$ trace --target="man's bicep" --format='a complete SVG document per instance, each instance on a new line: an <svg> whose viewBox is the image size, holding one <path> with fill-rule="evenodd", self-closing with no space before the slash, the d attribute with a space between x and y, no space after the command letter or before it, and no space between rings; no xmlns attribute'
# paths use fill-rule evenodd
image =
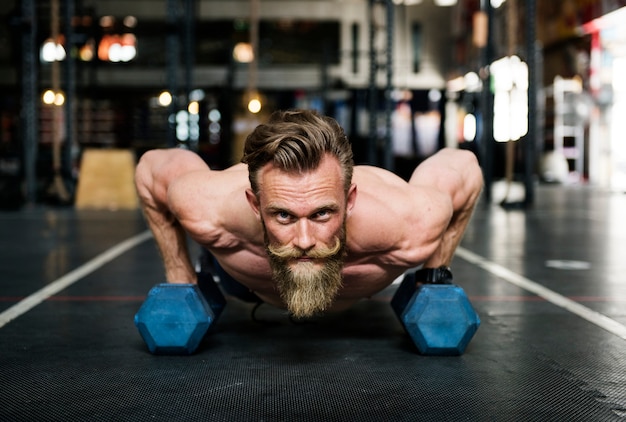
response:
<svg viewBox="0 0 626 422"><path fill-rule="evenodd" d="M171 180L167 187L166 198L167 207L178 220L200 218L199 211L207 208L206 201L211 202L210 198L207 198L207 192L211 192L211 184L210 179L204 174L211 171L206 169L204 170L187 173Z"/></svg>
<svg viewBox="0 0 626 422"><path fill-rule="evenodd" d="M173 215L193 238L208 247L220 245L224 242L232 243L231 236L238 236L240 232L246 233L253 222L254 218L245 198L245 187L248 186L246 174L241 172L205 170L188 174L172 183L168 191L168 205Z"/></svg>

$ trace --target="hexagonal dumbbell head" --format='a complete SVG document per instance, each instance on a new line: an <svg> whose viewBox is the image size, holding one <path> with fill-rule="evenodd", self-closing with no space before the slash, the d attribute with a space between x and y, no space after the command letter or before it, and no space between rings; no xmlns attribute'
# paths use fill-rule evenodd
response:
<svg viewBox="0 0 626 422"><path fill-rule="evenodd" d="M406 330L421 354L428 355L461 355L464 351L480 325L480 320L462 288L452 284L430 284L419 287L410 299L399 317Z"/></svg>
<svg viewBox="0 0 626 422"><path fill-rule="evenodd" d="M198 285L162 283L155 286L150 290L146 299L134 318L135 323L150 352L157 354L190 354L194 352L211 325L215 322L221 311L225 302L216 286L217 294L221 297L212 297L209 302L202 293Z"/></svg>

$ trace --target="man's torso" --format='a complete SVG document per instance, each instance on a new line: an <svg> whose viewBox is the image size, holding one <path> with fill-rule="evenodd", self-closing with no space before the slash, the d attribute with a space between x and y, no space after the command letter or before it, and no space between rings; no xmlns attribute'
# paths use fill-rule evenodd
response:
<svg viewBox="0 0 626 422"><path fill-rule="evenodd" d="M273 281L268 259L262 247L254 250L247 249L236 252L210 249L224 270L236 280L245 286L266 302L279 306L281 302ZM348 255L342 272L343 276L343 284L337 295L335 308L340 309L348 306L360 299L370 297L386 287L406 270L401 267L383 267L373 259L358 258Z"/></svg>
<svg viewBox="0 0 626 422"><path fill-rule="evenodd" d="M419 265L428 255L414 252L420 247L419 236L406 236L412 230L420 230L409 219L417 211L409 196L406 182L394 175L381 169L356 166L353 181L357 185L358 193L353 213L347 218L347 244L348 252L343 271L343 286L338 293L336 307L340 309L348 306L358 299L370 297L385 288L410 267ZM264 247L262 226L252 212L245 198L245 189L249 187L246 166L239 165L219 173L219 188L210 191L199 188L193 203L194 210L189 212L190 218L181 218L180 223L193 239L212 253L227 273L269 303L280 305L279 295L272 280L270 266ZM217 184L194 180L190 182L214 186Z"/></svg>

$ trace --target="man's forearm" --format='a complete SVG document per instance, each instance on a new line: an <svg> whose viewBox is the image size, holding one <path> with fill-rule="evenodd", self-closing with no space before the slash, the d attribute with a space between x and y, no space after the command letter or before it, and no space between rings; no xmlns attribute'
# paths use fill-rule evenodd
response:
<svg viewBox="0 0 626 422"><path fill-rule="evenodd" d="M136 168L135 179L136 186L142 209L147 222L153 234L164 263L166 281L174 283L196 283L196 276L189 255L187 245L187 235L171 211L168 196L168 189L173 180L185 173L206 167L203 161L195 154L188 151L174 149L172 150L152 150L145 153L141 158Z"/></svg>
<svg viewBox="0 0 626 422"><path fill-rule="evenodd" d="M436 250L423 264L423 268L436 268L442 266L450 266L452 260L455 252L461 241L467 225L472 214L471 209L454 214L449 226L443 234L439 247Z"/></svg>
<svg viewBox="0 0 626 422"><path fill-rule="evenodd" d="M196 275L189 256L186 234L178 222L170 215L168 216L157 210L151 209L144 210L149 226L152 231L163 261L165 273L166 281L173 283L196 283Z"/></svg>

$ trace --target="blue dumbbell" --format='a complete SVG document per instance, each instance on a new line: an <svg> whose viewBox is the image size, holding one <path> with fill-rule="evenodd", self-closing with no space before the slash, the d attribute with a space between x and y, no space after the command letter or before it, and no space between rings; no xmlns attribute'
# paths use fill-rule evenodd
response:
<svg viewBox="0 0 626 422"><path fill-rule="evenodd" d="M462 288L452 283L452 274L446 267L431 269L423 269L406 275L391 301L391 305L403 326L420 353L424 355L462 355L480 325L480 319Z"/></svg>
<svg viewBox="0 0 626 422"><path fill-rule="evenodd" d="M150 290L146 299L134 317L134 322L150 352L156 354L193 354L211 326L215 323L225 306L226 301L223 295L209 274L198 274L198 284L184 284L164 283L156 285Z"/></svg>

